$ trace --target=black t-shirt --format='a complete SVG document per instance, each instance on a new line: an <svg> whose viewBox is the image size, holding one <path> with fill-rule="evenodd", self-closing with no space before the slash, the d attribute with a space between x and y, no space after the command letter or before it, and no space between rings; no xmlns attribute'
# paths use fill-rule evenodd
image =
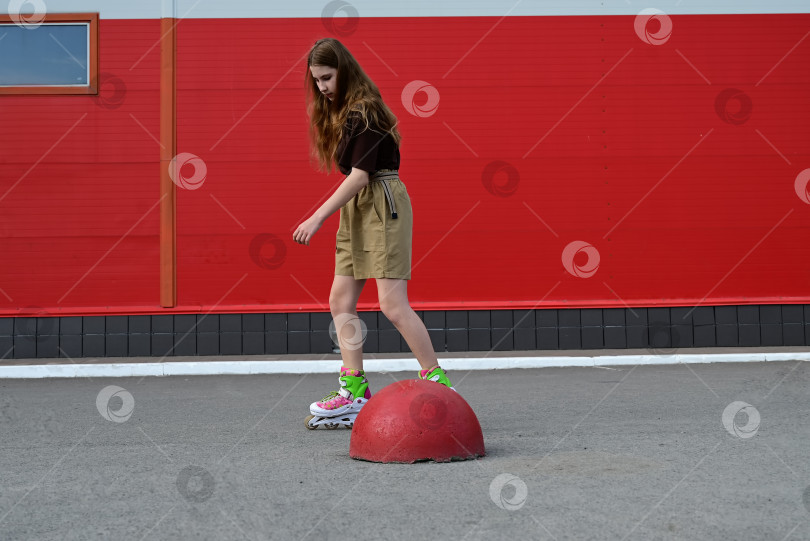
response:
<svg viewBox="0 0 810 541"><path fill-rule="evenodd" d="M359 112L351 111L348 116L343 136L338 145L336 153L338 167L341 173L348 175L353 167L371 173L381 169L398 169L400 160L399 148L392 136L372 123L367 127Z"/></svg>

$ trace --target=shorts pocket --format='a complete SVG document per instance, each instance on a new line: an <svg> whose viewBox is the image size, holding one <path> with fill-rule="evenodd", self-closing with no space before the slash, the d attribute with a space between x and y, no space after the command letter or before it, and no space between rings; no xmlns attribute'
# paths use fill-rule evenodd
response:
<svg viewBox="0 0 810 541"><path fill-rule="evenodd" d="M376 251L385 249L385 227L379 211L379 193L369 186L364 196L358 199L358 211L357 215L360 221L360 225L362 240L362 251Z"/></svg>
<svg viewBox="0 0 810 541"><path fill-rule="evenodd" d="M351 210L347 205L339 210L339 226L336 235L336 244L350 244L351 239L350 230Z"/></svg>

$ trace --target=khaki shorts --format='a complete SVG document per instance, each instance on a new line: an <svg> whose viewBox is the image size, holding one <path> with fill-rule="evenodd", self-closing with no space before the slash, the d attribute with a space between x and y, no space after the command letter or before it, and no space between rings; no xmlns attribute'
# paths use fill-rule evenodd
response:
<svg viewBox="0 0 810 541"><path fill-rule="evenodd" d="M392 218L391 206L386 197L385 188L382 181L372 181L358 192L340 211L340 223L336 236L336 257L335 274L352 276L356 279L381 278L411 279L412 231L413 220L410 199L404 184L398 177L390 177L385 180L388 186L398 218Z"/></svg>

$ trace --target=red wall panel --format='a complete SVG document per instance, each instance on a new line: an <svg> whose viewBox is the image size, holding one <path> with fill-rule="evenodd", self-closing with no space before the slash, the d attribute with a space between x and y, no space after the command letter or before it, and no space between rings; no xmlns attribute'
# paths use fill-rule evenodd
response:
<svg viewBox="0 0 810 541"><path fill-rule="evenodd" d="M20 312L89 313L152 309L158 308L158 183L157 142L159 85L158 58L159 20L100 21L99 34L101 88L98 96L3 95L0 99L0 286L0 313L12 315Z"/></svg>
<svg viewBox="0 0 810 541"><path fill-rule="evenodd" d="M674 15L672 37L657 47L639 39L630 16L418 18L363 19L355 34L342 38L377 84L400 122L403 138L401 175L413 200L415 223L411 301L416 308L609 306L808 302L810 258L806 245L810 207L796 196L793 180L810 165L808 73L810 15ZM325 309L331 282L337 215L328 221L308 248L291 242L292 231L343 178L314 171L308 162L307 129L303 99L304 55L316 38L327 35L319 19L188 19L178 24L178 152L197 155L206 163L206 178L196 190L178 189L178 309L227 311ZM0 100L3 123L15 129L3 131L1 190L18 177L85 112L89 114L0 204L1 242L20 264L2 263L0 286L14 301L0 296L0 310L30 305L96 311L157 311L157 212L147 212L157 199L157 144L145 131L157 135L157 48L148 53L133 71L128 69L155 41L158 21L102 21L101 66L126 82L126 99L118 109L78 108L76 98L19 97ZM412 80L428 81L441 98L435 114L421 119L407 112L400 95ZM598 270L588 278L573 276L562 264L563 249L577 239L591 244L600 255ZM752 104L751 113L736 125L723 120L720 113L737 114L741 102L734 98L718 110L717 97L731 87ZM506 163L518 181L512 194L495 194L508 181L504 170L485 183L486 167L496 161ZM122 240L67 297L63 293L123 236ZM371 283L361 298L362 307L372 307L377 297ZM52 258L46 238L63 235ZM68 197L89 202L78 207L63 205ZM583 266L588 258L581 252L572 261ZM67 184L76 188L69 195L56 189ZM35 219L25 207L40 209ZM130 235L123 234L145 215Z"/></svg>
<svg viewBox="0 0 810 541"><path fill-rule="evenodd" d="M402 173L415 207L414 270L410 297L416 306L527 306L545 298L544 306L670 304L807 301L808 253L796 247L810 222L807 206L794 195L793 180L808 163L808 136L801 128L810 118L807 95L809 47L797 48L757 86L761 79L809 29L809 16L723 16L675 16L673 36L664 46L646 45L633 31L633 17L514 17L505 19L479 45L469 50L498 20L493 18L363 20L361 31L343 40L375 80L400 120L404 139ZM290 242L291 229L340 178L319 176L306 166L306 136L300 88L305 67L295 59L324 31L316 20L195 21L182 27L179 52L182 129L178 146L204 157L210 172L204 189L181 193L180 259L181 299L192 304L211 304L211 275L228 276L217 284L222 294L245 275L230 297L291 308L326 301L332 273L333 217L307 249ZM403 87L415 78L432 83L441 94L437 113L425 119L410 115L399 100ZM586 280L567 273L560 260L565 245L583 239L598 249L602 260L596 274ZM286 242L286 260L275 270L251 266L247 254L252 236L271 232ZM750 119L740 126L723 122L715 108L716 96L730 86L744 91L756 105ZM483 168L496 159L511 164L520 175L517 190L509 197L496 197L482 183ZM194 260L206 249L198 228L218 230L220 263L198 266ZM227 52L207 39L214 30L230 38ZM360 301L374 304L373 285ZM784 156L785 160L761 137L765 135ZM250 50L241 59L230 52Z"/></svg>

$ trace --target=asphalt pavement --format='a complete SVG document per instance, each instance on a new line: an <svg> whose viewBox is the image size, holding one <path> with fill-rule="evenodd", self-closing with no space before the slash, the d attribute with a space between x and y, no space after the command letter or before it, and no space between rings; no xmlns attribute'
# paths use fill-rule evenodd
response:
<svg viewBox="0 0 810 541"><path fill-rule="evenodd" d="M452 463L379 464L349 458L350 430L308 430L303 426L309 403L338 387L335 374L0 380L0 539L184 539L251 540L440 539L710 539L715 540L810 539L809 371L804 361L558 368L450 372L454 385L475 411L482 427L488 456L481 459ZM373 392L399 379L414 377L412 372L369 373Z"/></svg>

